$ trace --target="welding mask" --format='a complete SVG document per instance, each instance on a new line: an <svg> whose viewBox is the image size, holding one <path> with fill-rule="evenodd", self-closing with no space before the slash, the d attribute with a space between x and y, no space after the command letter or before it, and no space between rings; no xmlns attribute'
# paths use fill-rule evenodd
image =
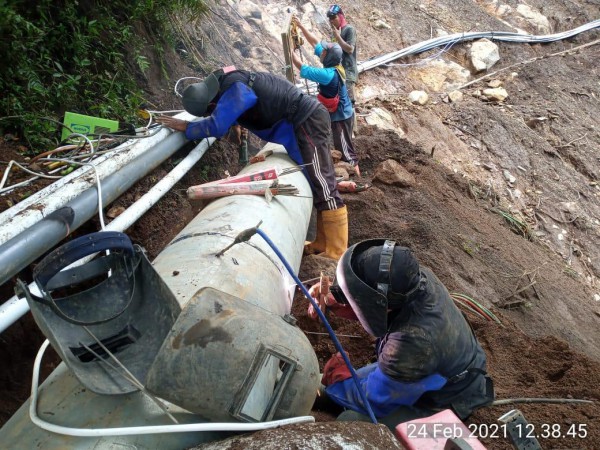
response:
<svg viewBox="0 0 600 450"><path fill-rule="evenodd" d="M350 247L342 256L338 264L336 272L336 279L339 289L332 289L332 293L338 302L343 303L345 301L350 304L361 324L368 333L376 337L382 337L387 331L387 318L389 310L402 308L416 291L424 289L426 281L421 275L418 262L410 249L396 245L395 241L382 239L373 239L360 242Z"/></svg>
<svg viewBox="0 0 600 450"><path fill-rule="evenodd" d="M136 391L138 387L119 365L120 363L143 384L148 370L165 338L179 314L181 309L174 295L154 269L141 248L133 244L127 235L117 232L97 232L76 238L56 249L37 264L33 271L34 282L39 293L31 289L21 280L17 281L16 294L26 298L36 322L61 358L85 387L98 394L120 394Z"/></svg>
<svg viewBox="0 0 600 450"><path fill-rule="evenodd" d="M197 117L202 117L207 111L209 103L216 97L220 88L219 78L223 73L222 69L212 73L201 82L192 84L184 90L182 98L183 108L189 113Z"/></svg>

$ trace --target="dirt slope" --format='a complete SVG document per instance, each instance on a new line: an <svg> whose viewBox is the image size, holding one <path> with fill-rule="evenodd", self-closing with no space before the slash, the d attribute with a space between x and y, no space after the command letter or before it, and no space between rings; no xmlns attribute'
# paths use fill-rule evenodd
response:
<svg viewBox="0 0 600 450"><path fill-rule="evenodd" d="M544 58L516 66L462 90L464 100L454 103L444 101L453 81L442 76L434 89L429 65L397 66L375 69L360 75L358 108L360 130L355 142L362 159L363 177L370 182L379 164L389 158L398 161L416 180L410 187L397 187L374 181L374 187L364 193L344 195L349 208L350 242L384 235L414 249L421 263L432 268L450 290L465 293L492 308L500 317L506 328L474 320L476 332L486 350L498 397L569 397L599 400L600 346L597 330L600 320L600 251L600 187L600 123L597 117L600 95L598 65L600 46L591 46L576 53ZM340 3L359 32L359 61L420 42L442 32L522 30L536 34L565 31L600 17L600 1L528 1L529 6L547 18L547 24L534 24L518 14L518 1L408 1L380 2L360 0ZM290 5L277 1L216 2L211 17L179 43L181 61L175 55L169 64L173 80L196 73L189 65L207 70L226 64L278 72L282 69L279 35ZM544 448L600 448L600 406L596 405L509 405L481 410L470 420L488 425L514 406L520 408L531 424L587 425L587 439L543 440ZM6 420L27 394L30 359L41 338L30 321L17 324L1 337L0 358L11 363L0 374L6 388L1 418ZM127 232L155 256L202 205L192 205L174 190ZM501 59L491 71L591 42L600 37L598 31L548 45L499 44ZM235 148L224 142L211 149L196 171L177 187L181 190L208 174L211 178L237 170ZM359 326L335 319L333 323L356 366L373 361L373 342ZM158 76L148 82L149 96L154 103L170 110L177 103L171 93L172 84ZM324 2L310 2L297 7L303 20L326 33L326 22L313 8L323 11ZM492 78L501 81L510 96L502 103L488 102L480 92ZM396 131L389 131L366 124L377 107L392 112ZM469 44L457 44L441 57L469 69ZM305 301L298 299L294 308L300 327L310 333L323 333L323 327L305 317ZM308 334L322 363L335 350L326 335ZM500 209L527 223L532 241L514 232L499 213ZM412 89L426 89L431 99L425 106L412 106L405 98ZM310 257L302 267L303 280L331 266ZM125 206L148 188L147 180L116 202ZM505 439L487 439L490 449L511 448ZM318 421L333 420L332 410L314 410ZM180 217L182 222L168 228L162 226L166 217ZM397 62L411 65L437 52ZM203 48L192 50L185 43L203 41ZM508 184L505 169L517 180ZM390 28L376 28L379 18ZM274 437L266 431L264 440ZM4 286L5 298L11 289ZM23 353L23 361L13 355Z"/></svg>

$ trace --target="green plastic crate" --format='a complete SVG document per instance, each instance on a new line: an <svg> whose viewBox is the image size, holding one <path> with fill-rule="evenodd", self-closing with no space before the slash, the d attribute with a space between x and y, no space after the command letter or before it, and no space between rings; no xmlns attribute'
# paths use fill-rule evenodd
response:
<svg viewBox="0 0 600 450"><path fill-rule="evenodd" d="M95 134L106 134L116 132L119 128L119 122L115 120L104 119L70 112L66 112L64 118L64 124L72 129L74 133L79 133L84 135ZM64 140L72 133L67 128L63 127L61 139Z"/></svg>

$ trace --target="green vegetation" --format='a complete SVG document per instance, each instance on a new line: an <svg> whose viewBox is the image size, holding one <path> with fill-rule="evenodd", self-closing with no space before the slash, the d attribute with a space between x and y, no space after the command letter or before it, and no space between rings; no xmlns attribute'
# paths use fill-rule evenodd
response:
<svg viewBox="0 0 600 450"><path fill-rule="evenodd" d="M0 93L0 130L16 132L25 138L34 151L56 144L57 124L67 110L95 116L133 122L136 110L142 102L142 93L138 83L150 66L150 61L142 52L148 52L148 43L144 41L144 34L157 43L172 36L168 30L171 15L183 15L191 20L199 18L207 9L204 0L137 0L127 1L85 0L75 1L53 0L0 0ZM162 51L150 49L162 56Z"/></svg>

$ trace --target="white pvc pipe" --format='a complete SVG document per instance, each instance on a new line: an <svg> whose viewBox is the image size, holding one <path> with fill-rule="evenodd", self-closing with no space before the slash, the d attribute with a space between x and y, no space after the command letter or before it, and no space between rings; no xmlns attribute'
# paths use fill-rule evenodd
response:
<svg viewBox="0 0 600 450"><path fill-rule="evenodd" d="M123 213L116 218L109 224L105 227L105 231L122 231L126 230L132 225L175 185L202 157L207 150L216 140L215 138L209 138L203 140L166 176L151 189L133 204Z"/></svg>
<svg viewBox="0 0 600 450"><path fill-rule="evenodd" d="M215 142L215 138L210 138L201 141L174 169L151 189L108 225L104 229L104 231L116 231L123 232L131 226L155 204L199 161L209 147ZM25 298L19 298L15 295L0 306L0 334L30 310ZM29 283L29 289L37 292L37 287L35 283ZM83 259L80 264L85 262Z"/></svg>
<svg viewBox="0 0 600 450"><path fill-rule="evenodd" d="M256 431L280 427L285 425L315 422L314 416L303 416L266 422L252 423L203 423L160 425L130 427L100 428L73 428L50 423L43 420L37 415L37 405L39 374L39 370L44 353L50 343L46 339L39 350L34 363L32 379L31 398L29 408L29 415L32 423L47 431L63 435L85 437L123 436L132 435L192 432L203 431Z"/></svg>
<svg viewBox="0 0 600 450"><path fill-rule="evenodd" d="M96 178L89 173L91 169L88 165L76 170L5 211L0 214L0 246L80 195L84 191L96 185ZM162 141L173 132L165 127L150 137L127 141L112 152L98 157L94 162L98 175L101 180L119 170ZM185 113L175 116L186 120L192 120L194 116ZM132 147L127 151L123 151L129 147Z"/></svg>

